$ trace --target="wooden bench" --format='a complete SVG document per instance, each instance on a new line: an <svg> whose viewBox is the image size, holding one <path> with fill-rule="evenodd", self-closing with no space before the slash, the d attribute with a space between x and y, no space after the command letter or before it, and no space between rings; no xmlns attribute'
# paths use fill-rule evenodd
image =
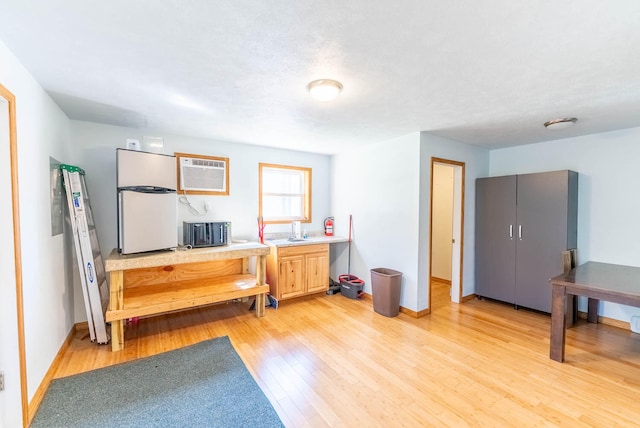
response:
<svg viewBox="0 0 640 428"><path fill-rule="evenodd" d="M162 252L134 255L121 255L114 249L105 263L105 270L110 273L110 286L109 307L106 313L106 321L111 323L112 351L118 351L124 348L124 321L131 318L149 316L252 296L256 296L256 313L258 317L264 316L266 292L270 291L265 279L266 256L269 252L269 247L256 243L245 243L226 246L170 252ZM256 275L249 274L249 258L256 256Z"/></svg>

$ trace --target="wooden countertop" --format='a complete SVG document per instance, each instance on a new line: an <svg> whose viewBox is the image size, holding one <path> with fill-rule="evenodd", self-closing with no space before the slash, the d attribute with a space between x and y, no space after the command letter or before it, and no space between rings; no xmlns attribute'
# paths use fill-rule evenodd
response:
<svg viewBox="0 0 640 428"><path fill-rule="evenodd" d="M215 247L199 248L188 250L164 251L136 254L123 255L119 253L117 249L114 249L105 261L105 268L106 272L170 265L228 259L254 256L269 255L269 246L254 242L247 243L233 243L226 246Z"/></svg>
<svg viewBox="0 0 640 428"><path fill-rule="evenodd" d="M333 236L313 236L306 239L298 240L291 241L287 239L265 239L265 244L274 247L287 247L304 245L323 244L327 243L330 244L348 242L348 238Z"/></svg>

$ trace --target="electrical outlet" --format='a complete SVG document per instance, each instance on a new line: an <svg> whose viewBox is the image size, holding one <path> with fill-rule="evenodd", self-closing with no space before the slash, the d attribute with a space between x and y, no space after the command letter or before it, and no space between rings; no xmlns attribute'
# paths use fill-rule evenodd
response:
<svg viewBox="0 0 640 428"><path fill-rule="evenodd" d="M4 389L4 373L2 372L0 372L0 391L3 391Z"/></svg>

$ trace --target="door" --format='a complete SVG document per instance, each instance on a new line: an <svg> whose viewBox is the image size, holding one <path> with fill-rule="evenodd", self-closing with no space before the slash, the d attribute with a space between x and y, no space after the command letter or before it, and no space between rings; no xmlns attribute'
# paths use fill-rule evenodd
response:
<svg viewBox="0 0 640 428"><path fill-rule="evenodd" d="M432 243L431 262L431 279L451 284L452 274L453 237L453 230L454 182L454 166L439 164L433 164L432 203L432 234L431 239Z"/></svg>
<svg viewBox="0 0 640 428"><path fill-rule="evenodd" d="M116 149L117 165L117 187L134 187L143 186L158 187L176 190L177 186L177 167L175 156L122 149Z"/></svg>
<svg viewBox="0 0 640 428"><path fill-rule="evenodd" d="M329 281L329 261L326 252L310 254L306 255L306 268L307 292L310 293L322 291L326 291L328 289Z"/></svg>
<svg viewBox="0 0 640 428"><path fill-rule="evenodd" d="M279 263L279 271L278 286L280 294L279 300L302 295L305 291L304 272L304 256L300 256L289 256L280 258Z"/></svg>
<svg viewBox="0 0 640 428"><path fill-rule="evenodd" d="M569 171L555 171L542 173L518 175L517 212L518 233L516 253L516 303L521 306L551 313L551 288L548 279L563 272L562 252L568 248L567 233Z"/></svg>
<svg viewBox="0 0 640 428"><path fill-rule="evenodd" d="M123 254L159 250L177 247L177 206L175 193L147 193L124 190L119 192L120 202L120 235L121 250Z"/></svg>
<svg viewBox="0 0 640 428"><path fill-rule="evenodd" d="M16 125L15 96L0 83L0 166L0 189L3 195L10 198L10 203L6 202L0 205L0 216L3 220L0 224L0 235L3 239L3 245L0 249L0 270L4 278L0 282L0 368L5 371L4 392L0 392L0 426L20 426L20 416L23 427L27 425L29 411L28 396L27 371L24 326L22 274L18 178L18 163Z"/></svg>
<svg viewBox="0 0 640 428"><path fill-rule="evenodd" d="M516 301L515 289L516 227L516 189L517 181L516 176L481 178L476 181L476 239L475 244L476 267L475 271L476 283L476 295L512 303Z"/></svg>
<svg viewBox="0 0 640 428"><path fill-rule="evenodd" d="M431 161L429 231L429 284L428 307L430 313L438 304L461 303L463 296L463 286L462 281L463 259L465 172L465 162L432 157ZM442 170L447 171L445 189L438 189L442 182ZM445 259L444 266L435 266ZM434 278L444 279L445 281L434 280ZM448 282L449 287L444 289Z"/></svg>

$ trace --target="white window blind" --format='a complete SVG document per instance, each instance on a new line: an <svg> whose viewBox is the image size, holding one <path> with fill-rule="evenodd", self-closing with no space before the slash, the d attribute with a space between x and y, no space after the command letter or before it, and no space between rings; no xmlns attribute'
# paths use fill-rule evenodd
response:
<svg viewBox="0 0 640 428"><path fill-rule="evenodd" d="M261 165L260 171L261 177L261 214L266 222L283 222L300 220L302 221L309 220L310 214L310 169L284 166Z"/></svg>

